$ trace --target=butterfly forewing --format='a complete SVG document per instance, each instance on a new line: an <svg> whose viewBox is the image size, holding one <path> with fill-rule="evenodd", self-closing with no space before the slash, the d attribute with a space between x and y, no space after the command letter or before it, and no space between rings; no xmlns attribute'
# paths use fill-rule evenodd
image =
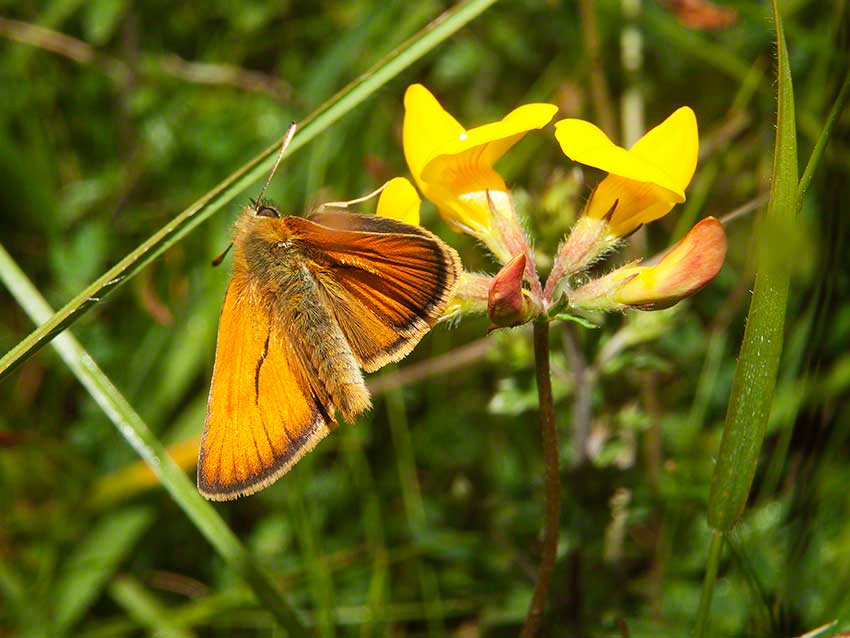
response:
<svg viewBox="0 0 850 638"><path fill-rule="evenodd" d="M202 495L215 500L227 500L259 491L282 475L330 431L327 421L310 388L309 373L292 342L291 337L272 313L274 306L250 283L235 277L228 288L220 319L214 372L198 467L198 485Z"/></svg>

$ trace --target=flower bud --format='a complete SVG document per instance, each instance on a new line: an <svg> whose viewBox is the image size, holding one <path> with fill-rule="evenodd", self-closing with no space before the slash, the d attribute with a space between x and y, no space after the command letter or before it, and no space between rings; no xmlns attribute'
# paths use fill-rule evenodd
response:
<svg viewBox="0 0 850 638"><path fill-rule="evenodd" d="M557 296L557 291L563 279L581 271L585 270L619 243L619 237L611 234L608 223L610 216L600 219L583 215L575 225L565 241L560 247L551 272L547 280L544 295L551 300ZM611 208L612 212L617 208L616 200Z"/></svg>
<svg viewBox="0 0 850 638"><path fill-rule="evenodd" d="M490 325L488 332L498 328L518 326L530 320L534 311L534 307L529 294L522 286L526 264L526 256L520 253L507 262L492 280L488 293L488 315L490 319Z"/></svg>
<svg viewBox="0 0 850 638"><path fill-rule="evenodd" d="M657 265L643 268L637 275L616 292L615 299L623 304L644 309L662 309L672 306L680 300L697 292L710 282L719 272L724 262L726 251L726 237L722 224L715 217L708 217L698 223L689 232Z"/></svg>
<svg viewBox="0 0 850 638"><path fill-rule="evenodd" d="M493 278L488 275L463 271L456 289L440 321L450 321L458 319L463 315L483 313L487 311L489 288Z"/></svg>

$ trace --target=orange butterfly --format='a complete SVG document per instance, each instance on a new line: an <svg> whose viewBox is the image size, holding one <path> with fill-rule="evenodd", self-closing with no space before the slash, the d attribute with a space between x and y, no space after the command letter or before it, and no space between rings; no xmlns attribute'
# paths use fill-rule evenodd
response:
<svg viewBox="0 0 850 638"><path fill-rule="evenodd" d="M370 372L406 356L442 315L462 271L457 253L429 231L391 219L336 211L315 213L306 218L281 216L276 208L260 198L244 208L235 225L233 276L226 293L219 326L216 355L198 467L198 489L207 499L228 500L257 492L277 480L336 426L336 411L347 421L370 407L370 397L360 369ZM278 157L278 163L294 131L293 123Z"/></svg>

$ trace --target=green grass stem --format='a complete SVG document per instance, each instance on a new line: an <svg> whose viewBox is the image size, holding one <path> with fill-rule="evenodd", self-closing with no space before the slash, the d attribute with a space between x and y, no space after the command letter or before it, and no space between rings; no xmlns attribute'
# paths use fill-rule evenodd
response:
<svg viewBox="0 0 850 638"><path fill-rule="evenodd" d="M850 67L849 65L841 87L811 154L797 188L796 207L796 212L802 211L803 201L814 173L822 160L826 147L839 116L844 111L844 107L850 94Z"/></svg>
<svg viewBox="0 0 850 638"><path fill-rule="evenodd" d="M193 638L196 634L189 630L181 627L173 621L170 611L160 603L153 594L134 578L127 576L120 576L113 580L110 586L110 593L113 600L126 611L128 615L150 631L151 635L156 637L165 636L172 638Z"/></svg>
<svg viewBox="0 0 850 638"><path fill-rule="evenodd" d="M712 535L703 586L697 618L695 633L695 638L703 638L707 629L711 604L716 582L720 558L724 540L724 532L714 531Z"/></svg>
<svg viewBox="0 0 850 638"><path fill-rule="evenodd" d="M417 472L414 446L408 422L402 389L394 389L386 394L386 407L392 442L397 462L398 473L407 524L411 538L416 543L426 535L428 526L425 507ZM429 635L435 637L445 635L444 612L437 578L432 569L417 557L413 562L418 574L418 578L428 625Z"/></svg>

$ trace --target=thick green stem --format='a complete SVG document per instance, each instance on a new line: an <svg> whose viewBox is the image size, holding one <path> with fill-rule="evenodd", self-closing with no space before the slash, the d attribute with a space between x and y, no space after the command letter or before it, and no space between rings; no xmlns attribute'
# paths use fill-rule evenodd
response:
<svg viewBox="0 0 850 638"><path fill-rule="evenodd" d="M560 476L558 447L551 382L549 355L549 324L544 318L534 323L534 347L544 464L544 522L541 561L534 593L521 634L522 638L531 638L537 635L541 620L548 598L557 551L560 513Z"/></svg>
<svg viewBox="0 0 850 638"><path fill-rule="evenodd" d="M790 271L786 259L776 250L776 237L794 237L797 202L801 194L798 185L795 111L791 72L778 1L773 0L772 5L777 45L777 120L771 192L767 210L759 224L756 245L756 278L744 335L729 399L725 425L712 481L708 507L708 522L714 532L704 588L698 615L696 636L701 637L704 633L712 597L723 534L731 530L744 510L758 463L772 404L784 338L785 315L790 284Z"/></svg>
<svg viewBox="0 0 850 638"><path fill-rule="evenodd" d="M717 576L721 552L725 538L723 532L718 531L714 531L712 536L701 598L697 618L695 633L695 638L703 638L708 624L708 619Z"/></svg>
<svg viewBox="0 0 850 638"><path fill-rule="evenodd" d="M777 125L771 193L766 214L759 221L756 243L756 278L744 335L730 395L723 435L712 480L707 522L716 530L726 532L732 528L745 507L757 466L772 403L784 338L785 317L790 281L790 271L787 260L777 249L777 238L794 236L796 204L798 184L796 136L792 80L779 9L775 0L773 6L777 43L778 70Z"/></svg>

